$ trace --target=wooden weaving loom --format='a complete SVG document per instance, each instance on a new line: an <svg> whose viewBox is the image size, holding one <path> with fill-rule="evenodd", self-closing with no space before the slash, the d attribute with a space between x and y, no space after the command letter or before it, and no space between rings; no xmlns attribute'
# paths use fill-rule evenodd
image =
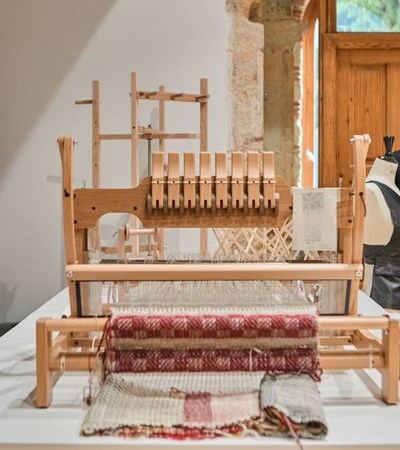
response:
<svg viewBox="0 0 400 450"><path fill-rule="evenodd" d="M340 188L340 200L337 205L337 223L339 231L338 251L342 254L342 262L334 264L314 263L223 263L215 264L204 262L197 264L85 264L88 232L94 229L100 217L107 213L133 213L145 227L153 228L266 227L279 227L292 213L293 206L290 187L278 176L274 176L273 157L272 153L251 153L247 154L247 169L245 174L245 155L233 152L231 175L227 174L225 153L216 154L215 175L211 174L209 153L200 153L200 172L196 175L194 154L185 154L183 176L179 174L179 161L173 157L169 159L168 174L164 174L164 156L162 152L153 154L153 176L144 178L136 188L124 189L74 189L73 184L74 137L59 137L59 143L63 172L63 200L65 244L67 265L65 271L70 295L71 317L64 319L40 319L37 323L37 407L48 407L52 401L53 375L65 371L87 371L95 366L95 354L90 349L92 342L88 333L103 331L107 318L80 317L86 300L83 285L89 281L127 282L187 280L341 280L345 282L349 306L347 315L319 317L320 330L334 330L336 335L320 336L322 368L327 369L351 369L374 368L380 370L382 375L381 392L385 403L394 404L398 401L399 337L399 323L387 317L366 318L358 316L357 295L362 275L362 252L364 211L365 159L369 144L369 136L355 136L353 143L354 151L355 180L352 188ZM382 339L377 339L370 333L371 329L382 330Z"/></svg>
<svg viewBox="0 0 400 450"><path fill-rule="evenodd" d="M140 141L146 140L150 148L151 141L158 140L159 152L165 152L165 144L167 140L187 140L198 139L200 152L207 152L208 122L208 80L204 78L200 79L199 93L195 94L180 92L167 92L164 85L160 85L158 89L154 91L143 90L139 89L138 76L137 72L131 72L130 77L130 133L104 133L101 118L101 95L100 82L96 80L92 82L92 99L76 100L75 105L91 105L92 109L92 188L101 188L101 154L103 141L130 141L130 157L131 187L137 186L139 182L139 151ZM129 232L129 244L125 245L124 252L131 251L136 258L141 252L150 250L164 256L164 229L139 229L136 216L132 216L127 232ZM179 133L166 131L166 103L186 103L198 105L199 109L199 133ZM139 124L140 109L139 104L144 101L156 102L158 106L158 127L143 126ZM100 246L100 236L98 224L96 224L89 238L95 250L107 253L115 253L115 248ZM200 229L200 253L204 255L207 253L207 229ZM153 238L154 242L150 246L140 245L138 235L146 235ZM150 168L150 160L147 164Z"/></svg>

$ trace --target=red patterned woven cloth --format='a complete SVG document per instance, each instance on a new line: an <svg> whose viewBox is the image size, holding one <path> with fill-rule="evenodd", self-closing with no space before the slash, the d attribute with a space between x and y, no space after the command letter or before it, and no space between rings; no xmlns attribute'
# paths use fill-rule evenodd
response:
<svg viewBox="0 0 400 450"><path fill-rule="evenodd" d="M206 350L197 349L177 350L154 350L140 349L113 351L109 353L110 372L131 372L135 373L146 372L207 372L246 371L264 371L277 374L290 373L309 373L314 379L319 380L321 373L318 356L317 347L300 347L298 348L273 348L263 350L259 349L228 349Z"/></svg>
<svg viewBox="0 0 400 450"><path fill-rule="evenodd" d="M108 352L109 371L118 373L125 372L187 372L266 371L270 373L308 373L315 379L319 379L321 373L318 354L318 325L317 316L310 314L278 314L274 315L252 314L212 315L148 315L116 316L110 320L106 335Z"/></svg>
<svg viewBox="0 0 400 450"><path fill-rule="evenodd" d="M273 315L247 314L213 315L147 315L117 316L112 318L110 322L111 338L140 340L153 339L220 339L239 338L243 339L254 338L284 338L299 339L316 337L318 332L318 325L317 316L310 314L281 314Z"/></svg>

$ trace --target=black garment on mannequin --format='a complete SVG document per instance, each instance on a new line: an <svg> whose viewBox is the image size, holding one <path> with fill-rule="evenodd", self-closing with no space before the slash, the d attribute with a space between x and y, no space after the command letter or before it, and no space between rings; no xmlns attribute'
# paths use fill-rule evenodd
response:
<svg viewBox="0 0 400 450"><path fill-rule="evenodd" d="M395 182L396 186L400 189L400 150L396 150L398 151L393 152L393 156L396 161L398 164L398 166L395 178Z"/></svg>
<svg viewBox="0 0 400 450"><path fill-rule="evenodd" d="M374 245L364 244L364 262L374 266L372 285L370 296L373 299L384 308L395 309L400 309L400 196L390 188L384 184L376 181L370 181L367 183L374 183L379 187L389 208L394 228L393 233L387 245Z"/></svg>

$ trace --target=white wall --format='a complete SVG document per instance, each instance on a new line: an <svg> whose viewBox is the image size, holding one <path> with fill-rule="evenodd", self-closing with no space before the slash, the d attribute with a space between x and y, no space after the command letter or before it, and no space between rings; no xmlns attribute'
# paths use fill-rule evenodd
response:
<svg viewBox="0 0 400 450"><path fill-rule="evenodd" d="M73 134L78 138L75 184L80 187L82 178L91 183L90 153L91 149L91 106L74 106L74 100L91 98L91 81L97 79L101 82L103 132L129 133L129 110L130 71L138 71L140 89L154 90L162 83L171 91L199 92L199 78L208 77L211 97L209 115L209 148L224 150L226 141L225 122L225 0L0 0L0 218L0 322L20 320L47 300L64 286L64 259L62 231L60 180L61 170L56 140L59 134ZM103 148L103 186L128 186L129 145L107 143ZM167 111L167 129L178 132L197 132L199 116L195 105L172 106ZM156 126L157 111L155 102L152 107L142 108L141 123ZM166 148L198 149L198 142L188 142L180 146L170 145ZM175 249L185 250L182 236L176 235Z"/></svg>

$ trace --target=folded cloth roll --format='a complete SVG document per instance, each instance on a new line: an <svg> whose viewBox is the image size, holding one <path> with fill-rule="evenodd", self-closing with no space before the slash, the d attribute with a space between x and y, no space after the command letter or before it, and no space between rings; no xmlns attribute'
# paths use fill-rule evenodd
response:
<svg viewBox="0 0 400 450"><path fill-rule="evenodd" d="M298 438L323 438L328 431L316 383L307 375L296 374L273 377L267 376L260 372L254 373L232 373L204 373L200 374L180 373L158 374L111 374L107 377L104 386L85 418L81 431L82 435L116 435L124 437L160 437L178 439L198 439L229 436L259 435L263 436L286 435Z"/></svg>
<svg viewBox="0 0 400 450"><path fill-rule="evenodd" d="M256 371L266 371L277 374L290 372L307 373L318 380L321 372L318 355L318 322L315 314L241 314L219 315L201 314L199 315L147 315L117 316L110 319L107 332L109 372L149 372Z"/></svg>

